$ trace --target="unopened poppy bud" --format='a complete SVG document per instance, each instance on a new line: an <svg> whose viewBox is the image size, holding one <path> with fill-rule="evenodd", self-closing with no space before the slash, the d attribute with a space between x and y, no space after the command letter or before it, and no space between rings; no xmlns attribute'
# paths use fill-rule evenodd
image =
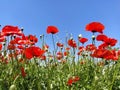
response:
<svg viewBox="0 0 120 90"><path fill-rule="evenodd" d="M82 34L80 34L79 33L78 38L82 38Z"/></svg>
<svg viewBox="0 0 120 90"><path fill-rule="evenodd" d="M22 33L24 29L22 26L21 29Z"/></svg>
<svg viewBox="0 0 120 90"><path fill-rule="evenodd" d="M95 76L95 80L98 80L98 78L99 77Z"/></svg>
<svg viewBox="0 0 120 90"><path fill-rule="evenodd" d="M92 36L92 40L95 40L95 36L93 34Z"/></svg>
<svg viewBox="0 0 120 90"><path fill-rule="evenodd" d="M14 84L10 86L9 90L17 90L16 86Z"/></svg>
<svg viewBox="0 0 120 90"><path fill-rule="evenodd" d="M73 37L70 37L70 40L73 40Z"/></svg>
<svg viewBox="0 0 120 90"><path fill-rule="evenodd" d="M40 34L40 38L41 40L43 36L44 37L43 33L41 36Z"/></svg>

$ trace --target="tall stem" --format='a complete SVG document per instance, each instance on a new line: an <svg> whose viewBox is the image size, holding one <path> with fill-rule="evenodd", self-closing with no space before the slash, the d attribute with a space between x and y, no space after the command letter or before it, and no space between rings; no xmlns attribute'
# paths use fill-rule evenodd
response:
<svg viewBox="0 0 120 90"><path fill-rule="evenodd" d="M52 33L52 38L54 50L53 53L54 61L55 63L55 53L56 55L55 43L54 38Z"/></svg>
<svg viewBox="0 0 120 90"><path fill-rule="evenodd" d="M73 73L75 76L75 48L73 48Z"/></svg>

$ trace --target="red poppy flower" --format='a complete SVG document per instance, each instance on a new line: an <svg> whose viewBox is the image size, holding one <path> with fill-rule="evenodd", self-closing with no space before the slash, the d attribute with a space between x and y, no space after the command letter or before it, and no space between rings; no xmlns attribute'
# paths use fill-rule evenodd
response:
<svg viewBox="0 0 120 90"><path fill-rule="evenodd" d="M86 38L80 38L79 41L83 44L89 40Z"/></svg>
<svg viewBox="0 0 120 90"><path fill-rule="evenodd" d="M46 56L45 55L41 55L43 56L40 56L41 61L42 60L46 60Z"/></svg>
<svg viewBox="0 0 120 90"><path fill-rule="evenodd" d="M9 44L7 48L9 49L7 50L15 50L16 46L13 44Z"/></svg>
<svg viewBox="0 0 120 90"><path fill-rule="evenodd" d="M104 54L103 53L107 50L103 49L97 49L90 55L93 57L100 58L104 58Z"/></svg>
<svg viewBox="0 0 120 90"><path fill-rule="evenodd" d="M34 44L38 42L38 41L37 37L32 35L29 35L25 37L26 39L27 40L28 40L32 43Z"/></svg>
<svg viewBox="0 0 120 90"><path fill-rule="evenodd" d="M67 80L67 85L71 86L73 83L73 79L71 78L69 78L68 82Z"/></svg>
<svg viewBox="0 0 120 90"><path fill-rule="evenodd" d="M70 49L70 47L66 47L65 50L69 51Z"/></svg>
<svg viewBox="0 0 120 90"><path fill-rule="evenodd" d="M105 38L105 42L107 45L114 46L115 46L117 42L117 40L113 38L107 38L106 40Z"/></svg>
<svg viewBox="0 0 120 90"><path fill-rule="evenodd" d="M81 51L85 50L84 46L80 46L79 49Z"/></svg>
<svg viewBox="0 0 120 90"><path fill-rule="evenodd" d="M5 40L5 37L0 37L0 42L5 42L6 38Z"/></svg>
<svg viewBox="0 0 120 90"><path fill-rule="evenodd" d="M64 56L68 56L69 55L69 51L65 51L64 54Z"/></svg>
<svg viewBox="0 0 120 90"><path fill-rule="evenodd" d="M85 28L86 28L87 31L96 32L103 33L104 27L105 29L104 25L99 22L92 22L88 24L87 24Z"/></svg>
<svg viewBox="0 0 120 90"><path fill-rule="evenodd" d="M21 36L23 34L21 30L16 26L7 25L3 27L2 32L5 36L14 35L15 34Z"/></svg>
<svg viewBox="0 0 120 90"><path fill-rule="evenodd" d="M31 47L29 47L25 49L25 55L27 59L30 59L34 57L38 57L42 56L45 52L45 51L40 49L39 47L33 46Z"/></svg>
<svg viewBox="0 0 120 90"><path fill-rule="evenodd" d="M49 46L46 44L44 45L43 45L42 49L46 51L48 51Z"/></svg>
<svg viewBox="0 0 120 90"><path fill-rule="evenodd" d="M25 77L26 77L26 73L24 67L22 67L20 68L22 76Z"/></svg>
<svg viewBox="0 0 120 90"><path fill-rule="evenodd" d="M49 33L54 34L55 34L59 32L60 31L56 28L58 27L52 26L48 26L47 29L47 34L51 34Z"/></svg>
<svg viewBox="0 0 120 90"><path fill-rule="evenodd" d="M114 50L100 49L96 49L93 54L91 54L92 57L101 58L103 58L107 60L118 60L118 56L116 51Z"/></svg>
<svg viewBox="0 0 120 90"><path fill-rule="evenodd" d="M117 55L120 56L120 50L118 50Z"/></svg>
<svg viewBox="0 0 120 90"><path fill-rule="evenodd" d="M104 49L108 46L105 42L101 44L98 46L98 49Z"/></svg>
<svg viewBox="0 0 120 90"><path fill-rule="evenodd" d="M63 57L63 53L59 51L58 53L57 51L57 56L56 56L58 60L62 59Z"/></svg>
<svg viewBox="0 0 120 90"><path fill-rule="evenodd" d="M28 36L22 35L22 38L17 37L14 39L17 44L22 45L22 44L27 45L33 45L38 42L38 39L35 37L37 36L29 35Z"/></svg>
<svg viewBox="0 0 120 90"><path fill-rule="evenodd" d="M105 35L103 34L99 34L101 35L97 35L96 40L99 41L104 41L109 38Z"/></svg>
<svg viewBox="0 0 120 90"><path fill-rule="evenodd" d="M78 47L77 46L76 42L72 39L69 39L68 41L68 45L74 48Z"/></svg>
<svg viewBox="0 0 120 90"><path fill-rule="evenodd" d="M75 83L81 79L77 76L73 76L75 77L70 77L67 82L67 85L71 86L74 82Z"/></svg>
<svg viewBox="0 0 120 90"><path fill-rule="evenodd" d="M18 45L17 48L20 49L24 49L24 46L20 45Z"/></svg>
<svg viewBox="0 0 120 90"><path fill-rule="evenodd" d="M0 34L0 42L4 42L6 39L4 35L2 35L1 31Z"/></svg>
<svg viewBox="0 0 120 90"><path fill-rule="evenodd" d="M0 42L0 50L2 50L2 44Z"/></svg>
<svg viewBox="0 0 120 90"><path fill-rule="evenodd" d="M109 60L118 60L118 55L116 51L114 50L107 50L102 54L104 55L104 59Z"/></svg>
<svg viewBox="0 0 120 90"><path fill-rule="evenodd" d="M93 51L97 48L94 44L90 44L86 46L86 50L91 51Z"/></svg>
<svg viewBox="0 0 120 90"><path fill-rule="evenodd" d="M76 82L80 80L81 79L77 76L76 75L73 79L74 82Z"/></svg>
<svg viewBox="0 0 120 90"><path fill-rule="evenodd" d="M63 47L63 44L58 42L57 43L58 48L59 47Z"/></svg>

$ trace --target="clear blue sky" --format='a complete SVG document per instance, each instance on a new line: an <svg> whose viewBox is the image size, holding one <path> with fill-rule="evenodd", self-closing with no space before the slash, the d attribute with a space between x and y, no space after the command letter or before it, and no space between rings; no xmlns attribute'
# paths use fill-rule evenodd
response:
<svg viewBox="0 0 120 90"><path fill-rule="evenodd" d="M37 35L38 38L40 34L45 34L46 36L46 29L48 25L53 25L57 26L60 31L58 34L58 37L55 39L61 39L63 40L66 34L66 31L73 34L73 37L76 39L79 34L83 34L83 37L90 38L91 38L92 33L85 31L85 25L93 21L98 21L104 24L105 26L105 28L104 33L109 36L118 39L120 42L120 0L0 0L0 23L2 26L3 27L5 25L13 25L21 27L24 27L25 30L24 31L26 35L30 34ZM51 35L47 35L46 39L46 43L51 44L51 38L50 40Z"/></svg>

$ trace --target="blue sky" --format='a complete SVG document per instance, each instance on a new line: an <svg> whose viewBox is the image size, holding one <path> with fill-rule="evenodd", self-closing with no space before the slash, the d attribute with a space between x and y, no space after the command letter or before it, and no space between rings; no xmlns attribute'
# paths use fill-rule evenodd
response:
<svg viewBox="0 0 120 90"><path fill-rule="evenodd" d="M66 32L72 33L74 38L77 39L77 36L82 33L83 37L89 38L90 41L87 43L89 43L92 41L90 40L92 33L85 31L85 25L89 23L94 21L98 21L104 24L105 26L105 28L104 33L110 37L112 37L118 39L120 42L120 0L0 0L0 23L2 26L2 27L6 25L13 25L21 27L24 27L24 32L26 35L31 34L36 35L38 38L40 34L45 34L46 38L47 39L45 39L48 44L52 44L51 41L51 35L47 35L46 33L46 29L48 25L53 25L57 26L60 32L58 33L56 39L55 37L56 42L58 40L60 40L64 42L64 37L66 36Z"/></svg>

